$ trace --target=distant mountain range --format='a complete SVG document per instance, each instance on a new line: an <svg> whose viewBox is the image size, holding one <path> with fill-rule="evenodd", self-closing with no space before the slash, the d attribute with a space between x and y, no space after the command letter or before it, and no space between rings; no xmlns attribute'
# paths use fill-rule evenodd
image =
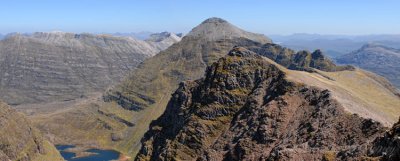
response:
<svg viewBox="0 0 400 161"><path fill-rule="evenodd" d="M59 32L38 32L31 34L12 34L0 41L0 97L8 103L13 105L31 103L38 103L69 100L84 97L94 92L100 92L104 90L109 86L120 81L126 74L144 60L156 54L160 51L181 40L175 34L153 34L158 37L157 42L151 39L144 41L128 37L119 37L108 35L78 34Z"/></svg>
<svg viewBox="0 0 400 161"><path fill-rule="evenodd" d="M321 49L327 53L331 57L337 57L341 55L349 53L360 48L365 44L370 43L376 43L395 48L400 48L400 35L362 35L358 36L338 35L330 35L308 34L295 34L291 35L284 36L280 35L270 35L274 42L293 49L298 50L310 50Z"/></svg>
<svg viewBox="0 0 400 161"><path fill-rule="evenodd" d="M359 49L347 54L339 56L336 61L341 64L347 64L354 65L359 67L373 72L383 76L390 81L400 89L400 49L397 49L376 44L366 44Z"/></svg>
<svg viewBox="0 0 400 161"><path fill-rule="evenodd" d="M115 33L111 33L112 35L117 36L130 37L141 40L146 40L152 37L152 35L157 34L157 33L146 31L143 31L141 32L122 33L119 32ZM168 33L176 35L179 37L181 37L184 35L181 33L176 33L164 32L160 32L163 33Z"/></svg>

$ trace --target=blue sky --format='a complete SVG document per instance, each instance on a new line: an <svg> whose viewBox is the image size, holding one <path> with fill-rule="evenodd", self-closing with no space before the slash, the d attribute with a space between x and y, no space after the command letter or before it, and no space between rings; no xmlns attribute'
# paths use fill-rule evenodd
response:
<svg viewBox="0 0 400 161"><path fill-rule="evenodd" d="M348 34L352 35L367 34L400 34L400 1L396 0L277 0L219 0L144 0L140 1L130 0L5 0L0 2L0 33L17 32L51 31L84 32L131 32L148 31L157 32L162 31L187 32L206 18L213 17L221 17L242 28L250 31L267 34L315 33L324 34Z"/></svg>

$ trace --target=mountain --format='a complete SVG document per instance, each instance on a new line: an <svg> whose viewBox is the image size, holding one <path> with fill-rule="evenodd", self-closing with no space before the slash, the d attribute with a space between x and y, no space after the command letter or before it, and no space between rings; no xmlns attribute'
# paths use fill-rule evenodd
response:
<svg viewBox="0 0 400 161"><path fill-rule="evenodd" d="M351 106L346 105L347 101L338 98L342 93L337 90L333 90L323 84L327 82L334 84L339 89L341 80L337 77L327 80L332 74L317 77L316 73L306 74L301 71L289 70L271 60L242 47L236 47L227 55L208 67L203 78L193 81L187 81L182 83L172 96L163 114L156 120L151 123L150 128L142 140L142 147L135 160L338 160L357 160L374 155L370 154L368 147L373 140L385 132L386 128L374 118L372 111L368 117L357 114L349 114L354 112ZM380 155L387 154L389 158L398 158L399 147L392 149L397 143L392 134L377 141L373 151ZM399 104L389 108L396 111L397 117L400 115ZM393 100L399 102L399 97L389 92ZM355 71L342 71L333 73L347 73ZM389 140L392 144L385 145L385 140ZM308 77L307 81L303 81L304 77ZM392 118L393 123L398 120ZM360 107L367 110L367 107Z"/></svg>
<svg viewBox="0 0 400 161"><path fill-rule="evenodd" d="M59 32L40 32L29 35L14 34L0 41L0 97L8 103L12 105L49 102L71 100L84 97L88 97L92 92L101 92L111 85L118 82L131 70L144 60L156 54L174 42L167 40L168 42L161 41L161 45L156 42L148 42L129 38L106 35L78 34Z"/></svg>
<svg viewBox="0 0 400 161"><path fill-rule="evenodd" d="M356 36L348 35L330 35L310 34L306 34L298 33L300 34L284 35L269 35L275 42L283 46L291 48L295 50L311 50L320 49L324 51L329 56L333 58L346 54L358 49L362 46L367 43L378 43L387 46L395 48L400 48L400 35L354 35Z"/></svg>
<svg viewBox="0 0 400 161"><path fill-rule="evenodd" d="M106 91L101 99L97 98L75 103L67 109L50 114L45 114L32 117L36 125L50 138L55 138L54 142L61 144L69 143L84 147L92 146L115 149L133 158L140 148L140 140L148 129L151 122L164 113L173 92L179 87L179 82L198 79L204 76L206 68L226 55L234 46L240 46L265 57L287 74L287 77L294 81L329 90L334 98L341 102L347 113L354 113L365 118L371 118L380 122L381 126L391 126L396 120L400 112L399 106L400 102L396 92L389 83L382 78L371 73L355 68L347 66L337 66L319 50L311 51L295 51L273 43L270 39L261 35L250 33L236 27L224 20L217 18L210 18L200 24L178 42L153 57L147 59L135 69L120 83ZM360 80L365 85L360 87ZM235 79L229 80L238 83Z"/></svg>
<svg viewBox="0 0 400 161"><path fill-rule="evenodd" d="M5 36L5 35L0 34L0 40L2 40Z"/></svg>
<svg viewBox="0 0 400 161"><path fill-rule="evenodd" d="M349 64L357 66L366 70L368 70L383 76L400 89L400 50L388 47L382 45L372 44L366 44L360 49L347 54L341 56L336 59L337 62L343 64Z"/></svg>
<svg viewBox="0 0 400 161"><path fill-rule="evenodd" d="M202 24L192 29L192 31L187 34L188 37L199 38L204 39L209 41L213 41L223 39L224 39L241 38L239 37L247 38L254 41L262 43L271 43L272 41L264 36L265 35L252 33L243 30L231 24L225 20L218 18L210 18L206 20L202 23Z"/></svg>
<svg viewBox="0 0 400 161"><path fill-rule="evenodd" d="M5 161L9 160L28 161L62 161L64 160L54 146L47 141L35 127L26 119L24 115L11 108L3 102L0 102L0 160Z"/></svg>
<svg viewBox="0 0 400 161"><path fill-rule="evenodd" d="M262 42L272 42L266 37L262 38L260 34L252 34L237 28L224 20L216 18L212 18L202 23L194 29L179 42L175 43L167 49L162 51L158 54L146 60L135 69L120 83L106 92L103 97L104 102L96 98L92 101L77 102L68 109L52 114L46 114L42 116L33 116L34 123L51 138L60 138L53 141L57 143L66 143L82 145L96 145L102 147L111 147L125 154L132 156L140 149L140 140L148 128L150 122L162 114L173 90L176 89L181 81L200 78L204 73L206 67L225 55L233 46L251 46L254 44L261 44L251 40L259 40ZM213 37L221 39L210 39L214 33L222 30L229 31L229 37ZM209 30L209 32L203 35L197 33L205 30ZM217 29L204 29L208 27L217 28ZM66 132L65 129L71 129Z"/></svg>
<svg viewBox="0 0 400 161"><path fill-rule="evenodd" d="M161 50L159 51L166 49L173 44L178 42L181 41L181 37L176 35L176 34L168 32L163 32L159 33L151 34L145 41L152 45L153 46L157 49Z"/></svg>
<svg viewBox="0 0 400 161"><path fill-rule="evenodd" d="M143 32L139 32L123 33L118 32L116 33L112 33L112 35L117 36L130 37L141 40L145 40L149 38L151 34L155 34L153 32L145 31L141 31Z"/></svg>

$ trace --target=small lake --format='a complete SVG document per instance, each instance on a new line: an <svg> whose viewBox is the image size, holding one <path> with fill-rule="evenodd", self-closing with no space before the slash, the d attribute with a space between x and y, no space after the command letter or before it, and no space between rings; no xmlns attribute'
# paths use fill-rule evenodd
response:
<svg viewBox="0 0 400 161"><path fill-rule="evenodd" d="M86 152L96 153L93 155L83 157L75 158L73 158L77 155L75 154L76 153L64 151L70 148L74 148L76 146L72 145L56 145L57 150L59 150L64 159L68 161L104 161L117 160L119 157L120 153L116 151L112 150L108 150L92 149L86 150Z"/></svg>

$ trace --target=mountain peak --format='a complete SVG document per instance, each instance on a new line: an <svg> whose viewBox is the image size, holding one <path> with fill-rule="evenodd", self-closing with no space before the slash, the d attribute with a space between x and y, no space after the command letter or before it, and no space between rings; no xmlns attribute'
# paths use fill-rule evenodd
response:
<svg viewBox="0 0 400 161"><path fill-rule="evenodd" d="M264 43L271 43L272 41L264 35L260 34L257 34L245 31L233 25L224 19L214 17L208 19L204 21L199 25L192 29L186 36L189 37L200 38L209 41L214 41L224 39L242 38L246 38L257 42Z"/></svg>
<svg viewBox="0 0 400 161"><path fill-rule="evenodd" d="M165 32L167 31L164 32L151 34L147 40L148 41L156 42L160 42L167 39L171 39L176 42L180 41L181 37L180 37L173 33L169 32Z"/></svg>
<svg viewBox="0 0 400 161"><path fill-rule="evenodd" d="M216 17L212 17L210 18L209 18L202 22L202 24L209 23L229 23L229 22L221 18Z"/></svg>

